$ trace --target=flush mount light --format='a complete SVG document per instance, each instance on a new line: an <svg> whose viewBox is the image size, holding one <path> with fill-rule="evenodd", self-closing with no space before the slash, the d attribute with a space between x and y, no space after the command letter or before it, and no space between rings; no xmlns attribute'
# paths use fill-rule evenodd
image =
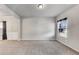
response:
<svg viewBox="0 0 79 59"><path fill-rule="evenodd" d="M39 9L43 9L45 7L44 4L38 4L37 7Z"/></svg>

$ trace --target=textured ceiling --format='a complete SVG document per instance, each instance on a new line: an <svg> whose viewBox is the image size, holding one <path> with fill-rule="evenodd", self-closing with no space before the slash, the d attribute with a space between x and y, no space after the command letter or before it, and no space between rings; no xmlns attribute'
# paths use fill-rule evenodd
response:
<svg viewBox="0 0 79 59"><path fill-rule="evenodd" d="M12 10L18 15L22 17L53 17L58 15L68 9L72 7L73 6L75 5L69 4L46 4L44 9L41 9L41 10L37 8L36 9L36 4L7 4L6 6Z"/></svg>

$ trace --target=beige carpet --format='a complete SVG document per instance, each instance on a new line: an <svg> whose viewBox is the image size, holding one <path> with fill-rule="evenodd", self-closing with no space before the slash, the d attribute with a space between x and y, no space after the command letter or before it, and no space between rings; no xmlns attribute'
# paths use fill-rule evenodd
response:
<svg viewBox="0 0 79 59"><path fill-rule="evenodd" d="M37 40L33 41L30 41L32 40L28 41L27 40L25 41L0 41L0 54L3 55L3 54L6 55L77 55L78 53L74 51L60 43L56 41L46 41L42 40L38 41L39 40L35 41Z"/></svg>

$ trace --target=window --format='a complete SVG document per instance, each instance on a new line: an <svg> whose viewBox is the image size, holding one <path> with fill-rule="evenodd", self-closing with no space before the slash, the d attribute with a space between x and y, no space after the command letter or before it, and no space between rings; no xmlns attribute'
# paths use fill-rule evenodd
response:
<svg viewBox="0 0 79 59"><path fill-rule="evenodd" d="M67 17L64 18L57 21L57 28L60 36L65 37L67 37L67 32L68 22Z"/></svg>

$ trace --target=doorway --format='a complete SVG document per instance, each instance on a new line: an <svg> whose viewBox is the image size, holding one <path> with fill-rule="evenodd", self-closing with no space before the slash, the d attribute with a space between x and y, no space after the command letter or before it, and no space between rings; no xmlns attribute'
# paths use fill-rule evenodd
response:
<svg viewBox="0 0 79 59"><path fill-rule="evenodd" d="M7 40L7 36L6 25L6 21L0 21L0 40Z"/></svg>

